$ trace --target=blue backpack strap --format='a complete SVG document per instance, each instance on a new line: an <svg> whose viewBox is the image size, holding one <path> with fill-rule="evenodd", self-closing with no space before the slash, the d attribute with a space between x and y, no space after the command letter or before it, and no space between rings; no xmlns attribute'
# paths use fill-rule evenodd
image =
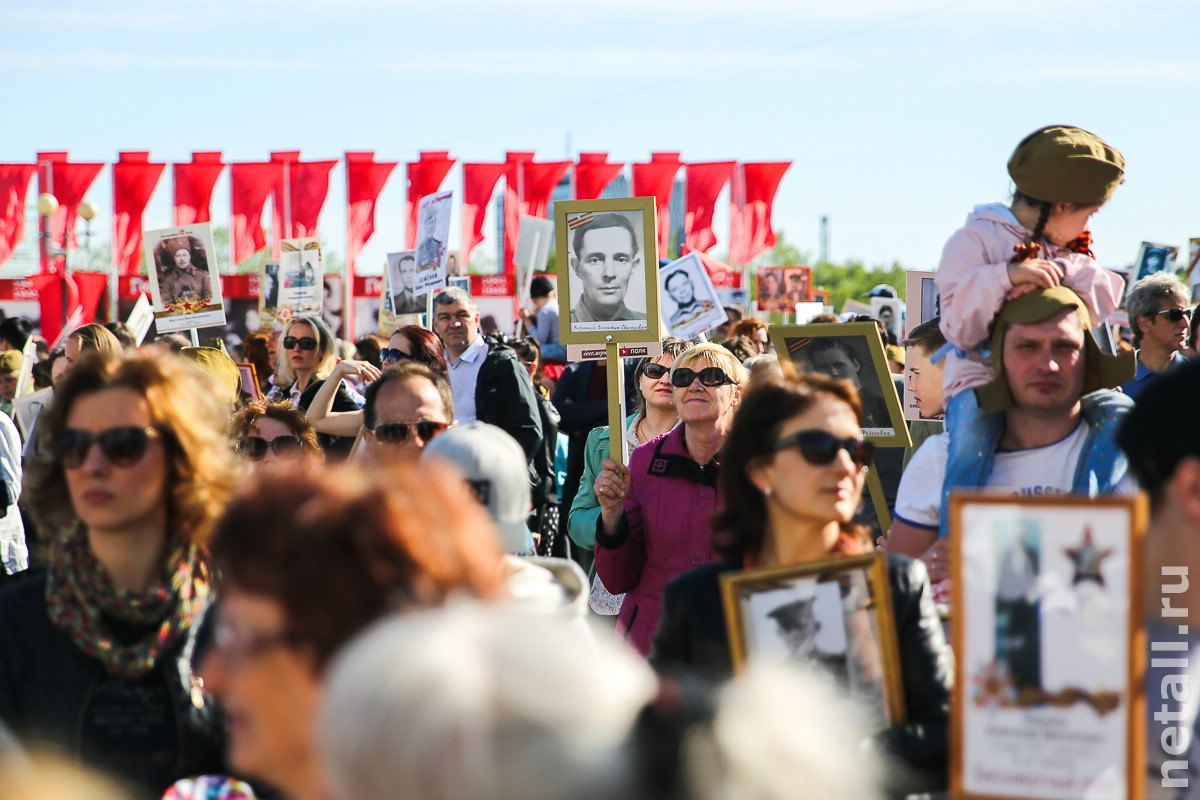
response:
<svg viewBox="0 0 1200 800"><path fill-rule="evenodd" d="M1091 496L1111 494L1128 473L1128 462L1116 439L1121 423L1134 405L1133 401L1122 393L1104 390L1085 395L1081 401L1082 414L1089 429L1080 461L1077 467L1072 489L1076 493Z"/></svg>

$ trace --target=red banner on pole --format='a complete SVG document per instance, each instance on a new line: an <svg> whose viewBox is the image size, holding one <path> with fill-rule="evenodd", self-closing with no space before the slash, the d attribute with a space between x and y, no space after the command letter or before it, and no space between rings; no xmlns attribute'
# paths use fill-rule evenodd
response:
<svg viewBox="0 0 1200 800"><path fill-rule="evenodd" d="M461 264L469 265L471 252L483 238L483 228L487 205L490 201L500 177L509 169L507 164L476 163L463 165L463 198L462 213L463 235L461 253Z"/></svg>
<svg viewBox="0 0 1200 800"><path fill-rule="evenodd" d="M449 151L422 151L419 156L419 160L408 164L406 168L408 185L407 190L405 239L407 250L416 248L419 202L422 197L438 192L446 176L455 163L455 159L449 158ZM463 255L466 264L466 251Z"/></svg>
<svg viewBox="0 0 1200 800"><path fill-rule="evenodd" d="M166 164L148 162L149 152L121 152L117 163L113 165L113 220L114 230L112 248L113 263L119 274L137 274L142 256L142 216Z"/></svg>
<svg viewBox="0 0 1200 800"><path fill-rule="evenodd" d="M773 205L775 195L783 176L791 166L790 162L747 163L740 165L734 174L734 186L731 192L731 212L730 261L736 264L746 264L774 245L776 240L772 225Z"/></svg>
<svg viewBox="0 0 1200 800"><path fill-rule="evenodd" d="M624 163L607 163L607 152L586 152L580 153L579 161L574 168L574 177L575 199L580 200L589 200L598 199L603 191L616 177L624 167Z"/></svg>
<svg viewBox="0 0 1200 800"><path fill-rule="evenodd" d="M284 170L281 163L235 163L230 166L231 204L231 224L230 235L231 259L234 266L250 257L267 245L262 228L262 213L267 198Z"/></svg>
<svg viewBox="0 0 1200 800"><path fill-rule="evenodd" d="M550 196L568 169L572 166L572 162L534 162L525 158L533 153L520 152L510 153L508 180L505 197L504 273L515 274L515 264L514 259L519 236L520 216L525 215L545 218Z"/></svg>
<svg viewBox="0 0 1200 800"><path fill-rule="evenodd" d="M375 212L378 196L398 162L374 162L374 152L347 152L345 156L347 175L347 268L350 274L354 274L357 257L375 230Z"/></svg>
<svg viewBox="0 0 1200 800"><path fill-rule="evenodd" d="M65 250L75 248L74 233L78 207L91 184L105 165L101 163L67 163L67 151L57 152L41 152L37 153L39 170L39 192L51 192L58 200L59 208L49 219L50 242L52 246L61 247ZM42 259L43 271L50 271L51 265L43 253Z"/></svg>
<svg viewBox="0 0 1200 800"><path fill-rule="evenodd" d="M713 218L716 200L724 187L729 181L736 166L736 161L687 164L686 172L685 243L691 250L707 253L717 241L712 229Z"/></svg>
<svg viewBox="0 0 1200 800"><path fill-rule="evenodd" d="M225 165L221 160L221 151L193 152L191 163L178 163L173 165L174 203L174 226L211 222L211 198L215 184Z"/></svg>
<svg viewBox="0 0 1200 800"><path fill-rule="evenodd" d="M669 248L670 214L670 198L676 174L682 165L678 157L680 153L652 153L651 163L633 164L633 195L637 197L654 196L656 199L659 258L665 258Z"/></svg>
<svg viewBox="0 0 1200 800"><path fill-rule="evenodd" d="M0 164L0 265L4 264L11 256L18 244L23 240L25 224L25 205L27 192L30 181L36 169L36 165Z"/></svg>

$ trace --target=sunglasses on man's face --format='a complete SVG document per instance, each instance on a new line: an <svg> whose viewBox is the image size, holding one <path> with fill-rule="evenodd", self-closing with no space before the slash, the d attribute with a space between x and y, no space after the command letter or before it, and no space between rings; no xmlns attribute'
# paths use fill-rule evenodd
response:
<svg viewBox="0 0 1200 800"><path fill-rule="evenodd" d="M65 429L58 434L54 449L57 457L67 469L79 469L85 462L93 444L98 446L102 455L112 466L126 468L139 462L146 452L150 440L160 438L160 434L155 428L127 426L112 428L96 433L70 428Z"/></svg>
<svg viewBox="0 0 1200 800"><path fill-rule="evenodd" d="M1194 309L1188 308L1171 308L1156 312L1155 316L1164 316L1172 323L1177 323L1185 319L1190 320Z"/></svg>
<svg viewBox="0 0 1200 800"><path fill-rule="evenodd" d="M675 388L689 388L697 378L704 387L715 388L727 384L734 384L733 379L721 368L713 366L696 371L688 368L677 368L672 371L671 382Z"/></svg>
<svg viewBox="0 0 1200 800"><path fill-rule="evenodd" d="M283 435L270 440L257 436L248 436L239 442L237 448L238 453L250 461L259 461L265 458L268 451L272 452L280 459L294 459L299 457L303 448L303 442L295 435Z"/></svg>
<svg viewBox="0 0 1200 800"><path fill-rule="evenodd" d="M653 362L646 364L641 373L649 379L657 381L670 372L670 368L658 363Z"/></svg>
<svg viewBox="0 0 1200 800"><path fill-rule="evenodd" d="M397 445L406 443L411 436L415 435L421 442L426 443L449 428L446 423L422 420L414 423L398 422L379 424L373 429L372 434L380 443L388 445Z"/></svg>
<svg viewBox="0 0 1200 800"><path fill-rule="evenodd" d="M283 339L283 347L287 350L291 350L297 347L304 351L312 351L316 349L318 345L317 339L310 337L303 337L299 338L288 336Z"/></svg>
<svg viewBox="0 0 1200 800"><path fill-rule="evenodd" d="M825 431L819 430L805 430L782 438L773 445L774 452L795 447L807 462L815 466L827 466L836 459L840 451L845 450L856 465L860 467L868 465L873 455L875 445L858 437L848 438L838 438Z"/></svg>
<svg viewBox="0 0 1200 800"><path fill-rule="evenodd" d="M395 363L405 359L412 359L411 355L397 348L385 348L380 351L381 364L388 364Z"/></svg>

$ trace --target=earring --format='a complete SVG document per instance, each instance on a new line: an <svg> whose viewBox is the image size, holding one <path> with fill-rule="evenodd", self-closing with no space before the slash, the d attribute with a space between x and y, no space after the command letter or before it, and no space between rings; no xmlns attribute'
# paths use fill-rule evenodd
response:
<svg viewBox="0 0 1200 800"><path fill-rule="evenodd" d="M773 490L769 484L764 487L761 490L765 497L771 497Z"/></svg>

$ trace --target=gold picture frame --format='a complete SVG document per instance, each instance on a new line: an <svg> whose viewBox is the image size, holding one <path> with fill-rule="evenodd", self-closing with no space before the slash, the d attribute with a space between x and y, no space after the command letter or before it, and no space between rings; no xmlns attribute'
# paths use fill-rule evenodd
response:
<svg viewBox="0 0 1200 800"><path fill-rule="evenodd" d="M840 324L772 325L769 334L778 356L790 360L801 369L838 377L846 377L857 384L866 417L861 434L879 447L910 447L911 440L899 398L886 359L878 328L872 321Z"/></svg>
<svg viewBox="0 0 1200 800"><path fill-rule="evenodd" d="M654 197L577 201L560 201L555 204L555 232L559 300L565 307L560 314L560 340L565 344L604 344L653 341L662 338L659 299L656 209ZM584 274L586 255L575 252L591 231L604 232L618 241L611 247L613 267L601 251L593 251L593 263L599 271L594 277ZM622 267L629 264L629 271L622 282ZM626 233L632 241L632 247L624 243Z"/></svg>
<svg viewBox="0 0 1200 800"><path fill-rule="evenodd" d="M880 729L904 723L906 713L886 555L880 551L864 555L721 574L720 582L734 672L742 670L750 657L805 662L828 672L854 698L866 701ZM867 656L867 663L850 656Z"/></svg>
<svg viewBox="0 0 1200 800"><path fill-rule="evenodd" d="M1148 513L1144 496L1083 496L1021 497L973 492L951 495L952 642L958 674L951 698L951 796L968 800L1102 796L1138 798L1144 797L1146 632L1142 593L1142 541Z"/></svg>

